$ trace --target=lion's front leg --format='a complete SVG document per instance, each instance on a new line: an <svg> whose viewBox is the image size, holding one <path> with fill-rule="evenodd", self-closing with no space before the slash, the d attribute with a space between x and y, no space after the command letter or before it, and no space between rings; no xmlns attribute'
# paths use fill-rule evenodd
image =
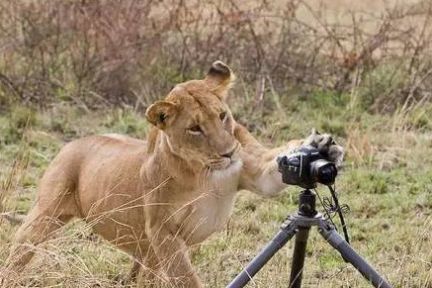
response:
<svg viewBox="0 0 432 288"><path fill-rule="evenodd" d="M164 228L160 229L152 230L152 246L159 261L159 265L169 278L168 281L174 287L185 287L198 288L202 287L200 280L193 268L189 257L187 247L184 241L179 236L173 234Z"/></svg>
<svg viewBox="0 0 432 288"><path fill-rule="evenodd" d="M294 140L290 141L284 146L272 149L265 148L249 133L245 127L238 124L235 131L236 137L242 146L241 157L244 163L239 188L248 190L264 196L272 196L276 195L286 187L286 184L282 182L282 177L278 170L277 157L287 155L293 152L302 145L310 145L315 147L326 156L328 160L334 162L338 167L341 163L344 155L343 148L335 143L332 137L328 134L320 134L314 131L310 136L305 139L299 140Z"/></svg>
<svg viewBox="0 0 432 288"><path fill-rule="evenodd" d="M194 270L188 253L188 248L184 240L176 230L171 227L169 221L163 221L164 217L160 218L158 219L154 218L150 220L146 226L146 233L153 249L154 253L157 258L159 268L167 274L170 287L185 287L198 288L202 287L200 279ZM159 215L156 213L148 213L154 215Z"/></svg>
<svg viewBox="0 0 432 288"><path fill-rule="evenodd" d="M282 182L282 176L278 169L277 158L281 156L290 154L294 150L301 145L301 141L291 141L285 146L273 149L260 150L260 152L256 153L258 151L249 151L246 149L242 151L241 156L244 164L240 180L240 188L251 191L266 197L271 197L276 195L288 186Z"/></svg>
<svg viewBox="0 0 432 288"><path fill-rule="evenodd" d="M261 195L270 197L276 195L287 186L284 182L283 184L281 175L278 171L278 165L276 160L279 156L288 154L302 144L302 140L294 140L279 148L269 149L260 144L249 132L246 128L239 124L236 124L235 132L235 136L242 146L242 150L240 152L240 156L243 162L243 169L241 175L239 188L248 190Z"/></svg>

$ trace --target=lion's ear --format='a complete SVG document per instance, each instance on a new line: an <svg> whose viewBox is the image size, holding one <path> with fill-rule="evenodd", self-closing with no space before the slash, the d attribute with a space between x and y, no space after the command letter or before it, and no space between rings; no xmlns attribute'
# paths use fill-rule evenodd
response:
<svg viewBox="0 0 432 288"><path fill-rule="evenodd" d="M233 84L235 79L235 76L229 67L223 62L218 60L213 63L210 68L204 80L210 88L221 100L225 100L227 96L229 90Z"/></svg>
<svg viewBox="0 0 432 288"><path fill-rule="evenodd" d="M145 114L148 121L154 125L161 129L165 129L168 124L172 123L173 120L177 112L177 104L167 101L156 101L155 103L148 107Z"/></svg>

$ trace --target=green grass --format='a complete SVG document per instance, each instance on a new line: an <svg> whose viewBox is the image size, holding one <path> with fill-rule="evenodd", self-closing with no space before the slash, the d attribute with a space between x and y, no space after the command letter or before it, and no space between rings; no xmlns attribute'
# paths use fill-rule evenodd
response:
<svg viewBox="0 0 432 288"><path fill-rule="evenodd" d="M417 110L408 115L407 129L392 130L397 116L387 115L371 115L356 105L348 109L350 99L345 95L337 96L328 92L318 92L306 98L296 97L274 106L274 110L261 116L246 110L240 101L233 101L235 113L264 144L277 145L290 139L305 137L313 127L336 135L341 144L347 147L347 160L336 184L342 202L350 205L351 211L347 218L354 248L384 274L395 287L432 287L432 231L432 140L430 124L430 115ZM126 109L90 112L71 106L59 104L44 112L16 105L0 117L0 165L4 210L28 211L35 196L38 179L63 144L70 140L92 134L114 132L144 138L149 127L141 113ZM286 216L296 209L298 188L291 187L274 199L264 199L245 191L239 193L234 213L225 230L212 236L192 252L193 263L207 287L224 287L275 233ZM127 274L131 264L128 256L93 235L81 222L77 221L63 229L59 238L45 244L31 263L22 281L26 286L53 287L115 287L115 276ZM349 265L313 230L310 236L304 275L304 287L369 287L359 274ZM287 287L293 243L288 243L255 278L251 287ZM5 261L16 227L2 220L0 232L0 265ZM318 193L325 196L326 190L321 188Z"/></svg>

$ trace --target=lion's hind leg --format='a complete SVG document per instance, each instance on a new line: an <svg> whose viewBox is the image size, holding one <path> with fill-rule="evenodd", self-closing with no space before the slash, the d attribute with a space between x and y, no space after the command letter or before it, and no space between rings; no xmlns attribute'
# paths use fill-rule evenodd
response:
<svg viewBox="0 0 432 288"><path fill-rule="evenodd" d="M6 265L4 270L0 276L0 280L4 280L4 283L14 282L18 280L17 277L34 255L36 246L40 244L53 236L55 231L57 230L69 221L72 217L72 215L57 215L53 216L48 213L39 211L38 207L35 207L29 214L26 220L19 229L16 234L12 249L6 262Z"/></svg>
<svg viewBox="0 0 432 288"><path fill-rule="evenodd" d="M48 239L53 237L56 231L68 222L74 217L79 215L74 195L75 193L70 181L63 172L59 173L49 169L43 178L40 187L37 200L34 206L28 214L23 223L16 233L12 248L8 258L6 261L6 265L0 276L0 284L3 280L3 285L12 281L16 282L19 274L34 255L35 251L35 247ZM5 287L10 287L10 284Z"/></svg>

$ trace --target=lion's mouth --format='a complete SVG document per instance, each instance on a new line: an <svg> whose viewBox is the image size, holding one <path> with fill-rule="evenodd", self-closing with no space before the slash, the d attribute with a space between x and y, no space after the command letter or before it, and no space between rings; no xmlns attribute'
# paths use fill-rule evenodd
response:
<svg viewBox="0 0 432 288"><path fill-rule="evenodd" d="M210 169L211 170L224 170L241 163L241 160L238 152L239 152L241 146L238 144L232 151L232 153L229 153L229 156L225 156L211 159L210 160L207 165Z"/></svg>
<svg viewBox="0 0 432 288"><path fill-rule="evenodd" d="M228 169L232 166L237 164L239 161L238 159L223 157L222 159L214 160L209 163L209 165L208 165L211 170L223 170Z"/></svg>

